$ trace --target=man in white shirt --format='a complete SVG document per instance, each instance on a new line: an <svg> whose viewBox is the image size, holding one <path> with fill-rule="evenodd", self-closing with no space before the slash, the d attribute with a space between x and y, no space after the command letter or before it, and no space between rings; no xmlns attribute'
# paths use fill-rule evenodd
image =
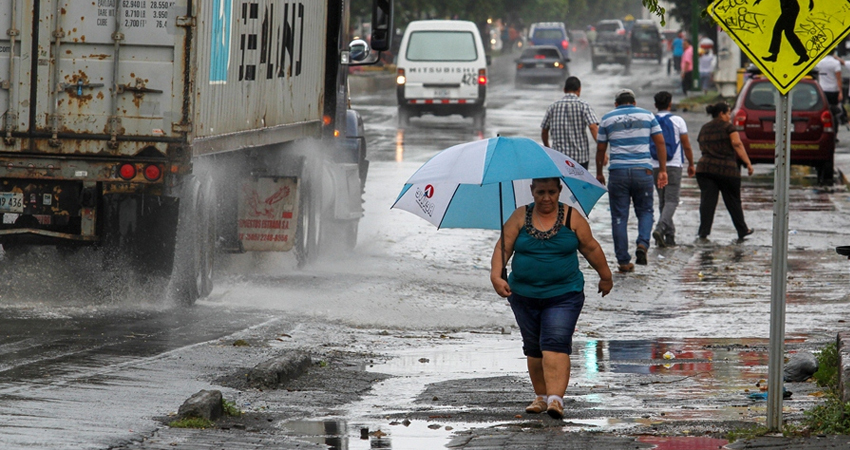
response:
<svg viewBox="0 0 850 450"><path fill-rule="evenodd" d="M818 72L818 81L829 103L835 120L839 119L840 115L840 104L842 101L842 63L835 57L833 53L825 57L817 64L815 68Z"/></svg>
<svg viewBox="0 0 850 450"><path fill-rule="evenodd" d="M659 200L659 219L652 233L656 246L661 247L675 246L675 226L673 220L679 201L684 160L687 159L687 177L695 177L695 167L693 154L689 139L686 122L679 116L671 114L670 109L672 98L672 93L665 91L660 91L654 96L655 104L658 111L655 115L661 127L668 155L666 163L666 169L668 177L668 184L661 188L656 187ZM652 157L653 172L656 182L658 177L660 164L656 154ZM673 138L671 143L667 144L668 136ZM670 128L665 132L668 122Z"/></svg>

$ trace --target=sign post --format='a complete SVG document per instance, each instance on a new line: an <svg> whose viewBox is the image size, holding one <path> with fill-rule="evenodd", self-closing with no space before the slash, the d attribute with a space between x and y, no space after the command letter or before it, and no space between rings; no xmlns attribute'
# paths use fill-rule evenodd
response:
<svg viewBox="0 0 850 450"><path fill-rule="evenodd" d="M789 93L800 79L810 72L823 57L850 33L850 4L845 0L825 0L802 2L795 0L716 0L708 8L708 12L739 46L777 89L775 125L775 162L773 240L771 278L771 293L767 425L770 430L778 431L782 424L783 378L788 230L788 210L790 167L790 134L792 103ZM801 8L801 3L807 3L807 9Z"/></svg>

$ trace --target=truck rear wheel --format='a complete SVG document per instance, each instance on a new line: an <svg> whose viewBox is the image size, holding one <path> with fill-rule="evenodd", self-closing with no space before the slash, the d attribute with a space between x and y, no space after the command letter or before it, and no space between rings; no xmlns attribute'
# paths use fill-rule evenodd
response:
<svg viewBox="0 0 850 450"><path fill-rule="evenodd" d="M185 181L179 212L176 253L171 289L173 297L180 303L188 306L193 304L198 299L209 295L213 287L214 254L216 236L213 210L215 193L210 180L206 178L190 177Z"/></svg>
<svg viewBox="0 0 850 450"><path fill-rule="evenodd" d="M321 200L321 176L318 158L308 156L303 159L299 180L299 190L298 218L295 236L295 251L298 268L301 268L316 261L320 250L321 205L319 204Z"/></svg>

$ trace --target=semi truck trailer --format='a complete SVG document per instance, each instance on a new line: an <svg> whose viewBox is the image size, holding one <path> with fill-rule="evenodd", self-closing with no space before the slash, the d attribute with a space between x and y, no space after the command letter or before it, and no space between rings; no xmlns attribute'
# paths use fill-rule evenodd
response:
<svg viewBox="0 0 850 450"><path fill-rule="evenodd" d="M67 252L86 247L102 257L103 268L128 267L140 274L165 280L171 294L188 305L211 292L216 255L225 253L294 251L299 265L311 263L327 246L354 247L362 210L361 195L368 167L360 117L348 107L348 6L344 0L4 0L0 6L0 240L6 254L3 264L14 264L14 255L29 252L36 246L55 246ZM387 49L391 2L376 0L372 41L376 50ZM361 60L370 49L357 40Z"/></svg>

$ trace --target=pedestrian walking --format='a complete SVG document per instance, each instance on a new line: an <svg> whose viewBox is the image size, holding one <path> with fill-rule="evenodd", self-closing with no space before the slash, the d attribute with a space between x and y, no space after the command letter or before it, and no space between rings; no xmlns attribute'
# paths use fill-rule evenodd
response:
<svg viewBox="0 0 850 450"><path fill-rule="evenodd" d="M693 46L691 45L689 40L685 40L683 45L684 47L681 63L681 74L683 95L687 95L688 91L693 89L693 69L694 65L693 52Z"/></svg>
<svg viewBox="0 0 850 450"><path fill-rule="evenodd" d="M738 234L739 242L755 231L748 227L744 218L741 202L741 185L739 159L746 165L749 177L753 174L753 167L741 141L740 136L731 122L729 106L723 101L706 107L706 111L712 116L712 120L702 126L698 138L699 148L702 155L697 165L696 176L701 193L699 210L700 220L698 234L699 240L705 240L710 235L718 199L718 194L722 194L723 199Z"/></svg>
<svg viewBox="0 0 850 450"><path fill-rule="evenodd" d="M593 236L587 221L583 216L559 201L562 186L559 178L545 178L532 180L531 189L534 203L516 209L504 225L503 237L496 243L491 260L491 283L500 296L507 297L521 332L528 371L535 394L534 400L525 410L529 413L540 413L544 411L557 420L563 418L563 400L570 377L572 338L578 318L585 300L583 275L580 269L577 252L581 253L599 275L598 292L605 296L613 287L612 275L601 247ZM502 271L513 254L512 272L505 281L502 277Z"/></svg>
<svg viewBox="0 0 850 450"><path fill-rule="evenodd" d="M843 100L842 71L843 64L839 59L835 57L835 50L833 53L826 56L817 64L815 68L818 73L818 82L824 92L833 115L834 123L837 125L842 116L841 104Z"/></svg>
<svg viewBox="0 0 850 450"><path fill-rule="evenodd" d="M712 86L713 88L713 73L716 67L716 57L711 49L704 49L700 48L699 65L699 72L700 86L704 93L707 93Z"/></svg>
<svg viewBox="0 0 850 450"><path fill-rule="evenodd" d="M681 63L682 57L684 50L684 40L682 36L682 32L679 32L676 37L672 42L672 47L673 65L677 74L681 73Z"/></svg>
<svg viewBox="0 0 850 450"><path fill-rule="evenodd" d="M688 177L694 177L696 171L686 123L683 118L670 112L672 93L665 91L660 91L654 97L656 109L657 107L656 119L661 127L666 149L666 155L667 185L662 188L657 188L659 217L652 235L658 247L676 246L675 237L676 230L673 218L679 203L683 171L684 167ZM660 163L656 152L652 152L653 156L652 162L654 178L657 184L660 169ZM683 166L686 158L689 165Z"/></svg>
<svg viewBox="0 0 850 450"><path fill-rule="evenodd" d="M598 120L593 110L587 102L579 98L581 93L581 82L577 77L571 76L566 79L564 87L564 97L549 106L541 124L541 137L543 145L565 154L580 164L587 170L589 166L590 155L588 138L585 130L589 129L594 141L597 137Z"/></svg>
<svg viewBox="0 0 850 450"><path fill-rule="evenodd" d="M652 113L636 106L634 91L623 89L615 94L615 109L604 115L599 125L596 156L597 178L604 185L605 178L601 170L610 144L610 159L608 189L614 246L619 272L626 273L634 270L629 251L627 224L630 204L633 203L638 222L638 236L636 241L635 262L641 265L647 265L647 253L653 222L653 168L649 145L652 140L657 148L659 164L657 185L660 189L667 185L666 148L660 125Z"/></svg>

